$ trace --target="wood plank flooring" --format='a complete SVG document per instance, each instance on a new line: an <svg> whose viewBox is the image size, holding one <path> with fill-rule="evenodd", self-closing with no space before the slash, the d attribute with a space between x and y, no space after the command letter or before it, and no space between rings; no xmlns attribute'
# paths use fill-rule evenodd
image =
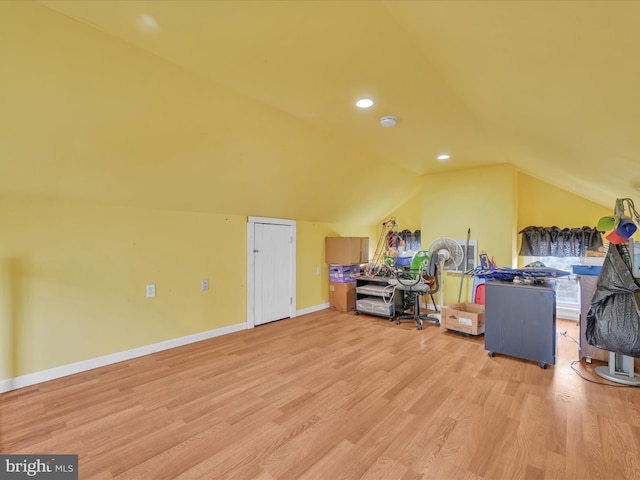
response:
<svg viewBox="0 0 640 480"><path fill-rule="evenodd" d="M558 363L543 371L536 363L499 355L490 359L484 349L483 337L468 337L428 324L419 332L410 321L397 325L382 318L326 310L136 359L0 395L0 452L5 453L78 453L80 479L333 479L435 479L640 479L640 389L602 386L582 380L569 366L577 357L577 345L567 336L558 337ZM558 329L578 339L576 322L558 321ZM575 365L588 378L606 382L593 374L594 365Z"/></svg>

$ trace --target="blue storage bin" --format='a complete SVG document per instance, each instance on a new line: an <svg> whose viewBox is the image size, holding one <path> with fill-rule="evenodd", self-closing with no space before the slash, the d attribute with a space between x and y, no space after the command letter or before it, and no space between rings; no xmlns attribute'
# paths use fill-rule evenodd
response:
<svg viewBox="0 0 640 480"><path fill-rule="evenodd" d="M411 256L407 257L397 257L395 260L395 264L398 266L410 266L413 258L414 257Z"/></svg>
<svg viewBox="0 0 640 480"><path fill-rule="evenodd" d="M583 275L599 275L601 270L601 266L584 265L572 265L572 270L574 274Z"/></svg>

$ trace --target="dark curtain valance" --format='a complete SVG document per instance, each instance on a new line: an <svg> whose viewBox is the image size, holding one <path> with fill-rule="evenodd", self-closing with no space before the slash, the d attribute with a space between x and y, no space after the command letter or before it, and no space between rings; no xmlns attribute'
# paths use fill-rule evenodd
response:
<svg viewBox="0 0 640 480"><path fill-rule="evenodd" d="M563 257L585 257L587 251L597 251L603 244L601 232L594 227L571 228L545 227L529 226L519 232L523 236L519 256L540 256Z"/></svg>
<svg viewBox="0 0 640 480"><path fill-rule="evenodd" d="M421 231L417 230L413 232L407 229L400 232L389 232L387 235L387 248L394 248L399 249L402 240L404 246L403 247L403 251L418 251L421 247Z"/></svg>
<svg viewBox="0 0 640 480"><path fill-rule="evenodd" d="M409 251L416 251L420 250L421 246L421 231L417 230L413 232L407 229L405 229L399 233L400 237L404 242L404 250Z"/></svg>

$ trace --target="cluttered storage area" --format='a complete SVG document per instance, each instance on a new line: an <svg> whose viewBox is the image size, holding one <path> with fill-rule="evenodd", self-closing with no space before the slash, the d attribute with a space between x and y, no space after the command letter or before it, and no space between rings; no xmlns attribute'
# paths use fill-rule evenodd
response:
<svg viewBox="0 0 640 480"><path fill-rule="evenodd" d="M618 199L611 215L599 220L596 226L564 228L531 226L521 230L520 260L524 266L517 268L497 265L489 253L490 248L480 249L469 228L465 239L442 237L423 245L421 230L401 229L394 217L384 221L375 245L366 237L326 237L325 242L325 258L329 266L330 308L342 312L370 317L394 323L411 322L419 332L427 326L466 336L483 337L488 356L504 355L536 362L543 370L556 362L557 341L556 318L573 321L579 326L579 360L609 362L596 368L598 375L613 381L633 384L636 380L633 357L640 357L640 242L634 241L633 236L640 224L640 218L631 199ZM463 280L467 286L463 293Z"/></svg>

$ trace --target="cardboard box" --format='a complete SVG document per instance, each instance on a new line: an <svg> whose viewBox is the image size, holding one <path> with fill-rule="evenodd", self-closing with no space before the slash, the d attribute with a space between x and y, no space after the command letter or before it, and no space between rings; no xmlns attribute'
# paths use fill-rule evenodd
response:
<svg viewBox="0 0 640 480"><path fill-rule="evenodd" d="M354 282L356 281L356 277L360 272L360 265L330 265L329 271L330 273L330 281L333 282L343 283Z"/></svg>
<svg viewBox="0 0 640 480"><path fill-rule="evenodd" d="M454 330L472 335L478 335L484 333L485 327L485 305L470 303L459 303L443 307L442 312L442 316L444 325L447 329Z"/></svg>
<svg viewBox="0 0 640 480"><path fill-rule="evenodd" d="M345 265L368 263L369 259L369 237L325 237L325 261L330 264Z"/></svg>
<svg viewBox="0 0 640 480"><path fill-rule="evenodd" d="M356 287L356 282L342 283L330 282L330 308L339 311L344 312L355 311Z"/></svg>

